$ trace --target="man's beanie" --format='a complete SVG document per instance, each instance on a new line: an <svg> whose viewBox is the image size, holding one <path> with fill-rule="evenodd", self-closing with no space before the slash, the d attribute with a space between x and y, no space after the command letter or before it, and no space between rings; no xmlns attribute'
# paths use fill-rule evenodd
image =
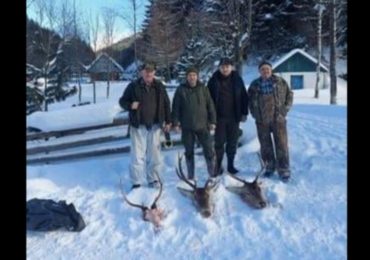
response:
<svg viewBox="0 0 370 260"><path fill-rule="evenodd" d="M188 67L186 71L186 75L188 75L190 73L194 73L198 74L199 72L197 68L192 66L190 67Z"/></svg>
<svg viewBox="0 0 370 260"><path fill-rule="evenodd" d="M141 70L145 70L152 71L156 70L155 64L153 63L147 62L149 63L145 63L141 65Z"/></svg>
<svg viewBox="0 0 370 260"><path fill-rule="evenodd" d="M263 65L267 65L271 67L272 69L272 66L270 62L266 61L263 61L259 64L258 69L260 69Z"/></svg>

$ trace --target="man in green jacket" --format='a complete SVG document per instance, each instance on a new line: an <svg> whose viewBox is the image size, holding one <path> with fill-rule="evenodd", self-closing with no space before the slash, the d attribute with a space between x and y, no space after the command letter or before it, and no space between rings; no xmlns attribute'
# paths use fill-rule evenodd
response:
<svg viewBox="0 0 370 260"><path fill-rule="evenodd" d="M198 69L191 67L186 70L186 83L180 85L177 89L173 100L172 113L172 122L176 131L182 130L182 142L185 148L186 163L188 171L188 179L193 180L194 178L194 170L195 166L194 161L194 150L195 138L197 137L203 149L204 155L206 160L208 173L211 178L216 176L215 171L215 158L210 131L214 131L216 124L216 111L208 89L198 79Z"/></svg>

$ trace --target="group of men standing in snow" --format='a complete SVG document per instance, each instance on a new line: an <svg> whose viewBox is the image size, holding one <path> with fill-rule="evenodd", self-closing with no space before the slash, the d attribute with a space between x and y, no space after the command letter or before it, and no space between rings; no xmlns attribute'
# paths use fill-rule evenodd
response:
<svg viewBox="0 0 370 260"><path fill-rule="evenodd" d="M228 58L222 58L219 63L219 67L209 80L207 86L200 82L198 71L195 67L189 67L186 72L186 82L177 87L172 104L172 110L168 95L164 86L159 80L155 79L155 66L149 63L143 64L140 71L141 77L128 85L119 101L120 106L129 112L130 135L131 141L131 162L129 171L133 189L141 187L145 172L149 187L158 187L158 181L155 173L160 174L161 168L161 144L160 139L161 131L169 132L172 128L177 132L181 131L181 141L185 148L185 154L188 176L188 180L193 180L195 176L194 145L197 138L203 149L209 177L213 179L225 172L221 164L226 150L227 170L231 175L239 173L234 164L239 134L239 123L246 122L249 111L255 120L258 137L261 147L261 155L266 167L264 177L271 177L276 169L283 182L289 181L290 173L286 116L292 105L293 99L293 93L284 79L272 73L272 65L265 61L258 66L260 77L252 81L247 91L241 77L234 69L232 60ZM210 134L214 131L214 143Z"/></svg>

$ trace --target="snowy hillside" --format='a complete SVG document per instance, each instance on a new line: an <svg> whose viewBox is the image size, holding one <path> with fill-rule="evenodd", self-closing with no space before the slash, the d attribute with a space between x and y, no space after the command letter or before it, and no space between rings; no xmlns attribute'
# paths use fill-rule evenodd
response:
<svg viewBox="0 0 370 260"><path fill-rule="evenodd" d="M265 210L252 210L234 194L224 188L233 181L224 176L215 196L215 215L208 219L201 218L188 198L181 195L176 188L178 180L175 171L177 160L177 151L163 151L164 168L161 175L164 185L164 192L158 204L168 213L161 232L155 232L151 224L143 221L139 210L129 206L123 201L118 185L121 177L127 193L130 187L128 172L129 156L123 154L48 165L27 166L27 199L42 198L66 201L75 205L88 226L80 233L58 232L45 233L27 232L27 259L215 259L346 259L347 246L347 189L347 120L347 89L346 82L338 79L338 106L329 106L329 89L321 90L319 101L312 98L314 90L295 90L294 106L288 116L288 128L292 175L291 183L284 184L275 176L270 179L261 178L270 204ZM241 171L239 176L251 181L260 167L256 153L259 149L254 120L249 116L247 122L240 125L244 132L242 139L243 146L237 150L236 165ZM86 106L91 116L95 113L100 121L116 112L118 99L127 83L116 83L111 85L112 93L110 100L105 100L105 86L99 93L97 105ZM62 110L73 115L71 121L86 117L77 113L84 107L71 108L71 104L76 103L76 97L70 97L65 103L51 105L50 120L58 121ZM138 202L144 201L148 203L155 190L147 188L130 193L130 198ZM196 156L196 172L199 182L203 184L207 176L203 156ZM32 119L32 115L27 119L46 125L41 119ZM179 147L178 152L184 151Z"/></svg>

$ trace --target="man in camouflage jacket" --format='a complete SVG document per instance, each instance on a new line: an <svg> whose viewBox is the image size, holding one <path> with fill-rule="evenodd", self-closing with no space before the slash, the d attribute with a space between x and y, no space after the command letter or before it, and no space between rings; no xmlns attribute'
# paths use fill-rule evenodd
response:
<svg viewBox="0 0 370 260"><path fill-rule="evenodd" d="M259 71L261 76L253 81L248 89L249 103L249 108L253 118L255 119L259 141L261 146L261 152L262 158L266 165L266 171L264 175L268 177L272 175L276 168L281 179L285 182L289 180L290 176L290 171L286 120L286 116L292 105L293 101L293 93L284 79L272 73L272 67L270 63L266 62L262 62L259 66Z"/></svg>

